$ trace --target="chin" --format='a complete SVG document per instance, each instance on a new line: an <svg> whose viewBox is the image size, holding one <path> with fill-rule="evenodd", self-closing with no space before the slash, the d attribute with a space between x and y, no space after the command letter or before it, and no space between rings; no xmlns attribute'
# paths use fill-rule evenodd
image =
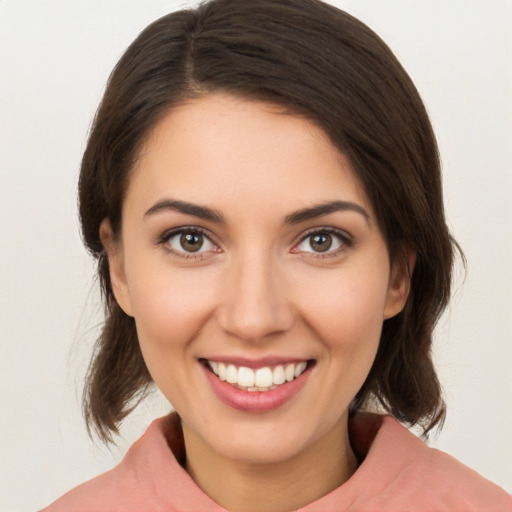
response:
<svg viewBox="0 0 512 512"><path fill-rule="evenodd" d="M213 432L209 431L203 439L217 454L224 458L246 464L278 464L289 460L308 452L308 449L326 435L323 428L319 429L304 422L294 421L287 418L275 418L271 421L263 417L253 418L249 421L231 422L227 425L220 426Z"/></svg>
<svg viewBox="0 0 512 512"><path fill-rule="evenodd" d="M285 462L292 459L304 450L305 446L297 440L291 439L287 433L281 433L276 436L278 438L259 437L248 442L248 439L235 439L231 437L227 440L218 446L217 451L226 458L242 464L255 465L277 464Z"/></svg>

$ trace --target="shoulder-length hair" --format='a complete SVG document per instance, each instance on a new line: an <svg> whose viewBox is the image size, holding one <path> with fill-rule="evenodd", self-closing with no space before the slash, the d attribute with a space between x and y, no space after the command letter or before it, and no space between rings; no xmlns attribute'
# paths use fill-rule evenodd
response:
<svg viewBox="0 0 512 512"><path fill-rule="evenodd" d="M96 114L82 162L78 191L84 244L98 260L98 272L105 302L105 323L88 370L83 407L88 430L94 429L104 441L111 441L121 421L149 391L153 384L139 347L134 320L121 310L113 295L106 256L98 233L101 221L108 218L116 235L121 225L121 206L133 164L149 132L173 107L189 99L220 90L243 98L279 104L286 112L313 120L327 133L335 147L347 155L372 204L388 247L391 261L405 264L407 251L415 251L416 259L409 298L402 313L384 322L378 353L367 378L351 405L352 412L378 405L408 425L421 424L425 433L444 420L445 408L431 355L433 329L449 298L455 244L445 223L438 149L427 112L413 83L387 45L367 26L343 11L317 0L210 0L193 9L171 13L150 24L127 49L110 76L102 102Z"/></svg>

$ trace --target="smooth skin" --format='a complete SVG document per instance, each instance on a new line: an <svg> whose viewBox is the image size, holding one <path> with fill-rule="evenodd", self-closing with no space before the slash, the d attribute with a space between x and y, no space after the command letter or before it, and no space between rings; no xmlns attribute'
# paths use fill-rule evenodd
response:
<svg viewBox="0 0 512 512"><path fill-rule="evenodd" d="M174 108L151 132L133 170L122 208L122 229L120 239L113 237L108 220L103 221L100 234L108 253L114 294L125 313L134 317L143 355L154 381L181 416L187 456L186 469L199 486L220 505L232 511L288 511L306 505L341 485L354 473L358 464L349 443L347 422L349 404L365 380L375 358L383 321L401 312L409 291L408 271L391 264L386 244L370 203L348 160L333 147L325 133L309 120L285 114L276 106L216 92ZM255 359L279 357L315 361L304 387L285 404L269 412L257 413L236 410L218 399L206 377L202 359L222 360L223 356ZM329 213L320 207L328 203L334 205Z"/></svg>

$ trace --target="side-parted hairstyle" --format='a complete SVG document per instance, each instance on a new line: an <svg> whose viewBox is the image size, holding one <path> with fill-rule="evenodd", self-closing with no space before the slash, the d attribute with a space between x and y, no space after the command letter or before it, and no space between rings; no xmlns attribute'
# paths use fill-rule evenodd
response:
<svg viewBox="0 0 512 512"><path fill-rule="evenodd" d="M449 299L455 244L445 223L438 149L427 112L413 83L387 45L367 26L343 11L317 0L210 0L196 8L174 12L150 24L127 49L110 76L102 101L96 114L82 162L79 184L79 205L84 243L98 261L98 272L105 304L105 323L89 366L83 400L83 409L89 432L95 431L103 441L109 442L123 419L152 389L153 383L140 351L134 319L123 312L113 296L106 254L99 235L100 222L109 219L115 236L120 235L122 203L137 154L154 127L172 108L188 100L221 91L246 99L278 104L287 114L305 117L323 128L339 151L347 155L373 206L393 263L407 265L407 253L414 250L416 258L408 300L402 313L384 322L378 352L369 375L351 405L351 411L379 406L407 425L421 425L426 433L444 420L445 408L431 355L433 329Z"/></svg>

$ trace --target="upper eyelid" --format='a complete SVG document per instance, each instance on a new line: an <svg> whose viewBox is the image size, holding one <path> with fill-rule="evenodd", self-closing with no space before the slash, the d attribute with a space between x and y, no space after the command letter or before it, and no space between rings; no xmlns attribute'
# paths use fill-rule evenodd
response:
<svg viewBox="0 0 512 512"><path fill-rule="evenodd" d="M176 235L183 232L188 231L196 232L200 233L207 238L216 245L219 243L214 239L216 238L210 231L198 226L188 225L190 226L182 226L165 230L162 234L157 237L157 241L164 242Z"/></svg>
<svg viewBox="0 0 512 512"><path fill-rule="evenodd" d="M292 252L315 259L323 259L335 257L346 252L346 251L351 249L354 245L353 237L345 231L337 228L329 227L322 227L324 228L315 227L302 234L298 241L293 244ZM334 249L330 249L324 252L304 251L295 250L306 240L313 235L318 234L319 233L325 233L339 237L341 243L341 247Z"/></svg>
<svg viewBox="0 0 512 512"><path fill-rule="evenodd" d="M210 242L218 247L222 247L216 236L208 229L195 225L186 225L165 230L162 234L157 237L156 242L161 244L164 243L174 236L188 230L193 231L197 231L210 240ZM292 243L292 247L295 247L309 237L317 233L327 233L337 235L348 243L352 243L352 235L344 230L330 226L316 226L310 228L298 235Z"/></svg>
<svg viewBox="0 0 512 512"><path fill-rule="evenodd" d="M189 262L202 260L207 257L211 250L206 251L190 252L175 249L168 244L170 240L181 233L189 231L190 232L196 232L207 238L212 245L216 248L220 248L219 244L215 241L209 231L197 226L181 226L179 227L171 228L165 231L155 239L155 244L165 250L165 252L183 261L189 261ZM212 251L215 252L222 252L222 248L220 251Z"/></svg>
<svg viewBox="0 0 512 512"><path fill-rule="evenodd" d="M346 240L351 241L352 237L347 231L337 228L325 226L326 227L317 227L311 228L299 235L297 243L299 243L303 241L307 238L315 234L320 233L326 233L333 234L337 235Z"/></svg>

